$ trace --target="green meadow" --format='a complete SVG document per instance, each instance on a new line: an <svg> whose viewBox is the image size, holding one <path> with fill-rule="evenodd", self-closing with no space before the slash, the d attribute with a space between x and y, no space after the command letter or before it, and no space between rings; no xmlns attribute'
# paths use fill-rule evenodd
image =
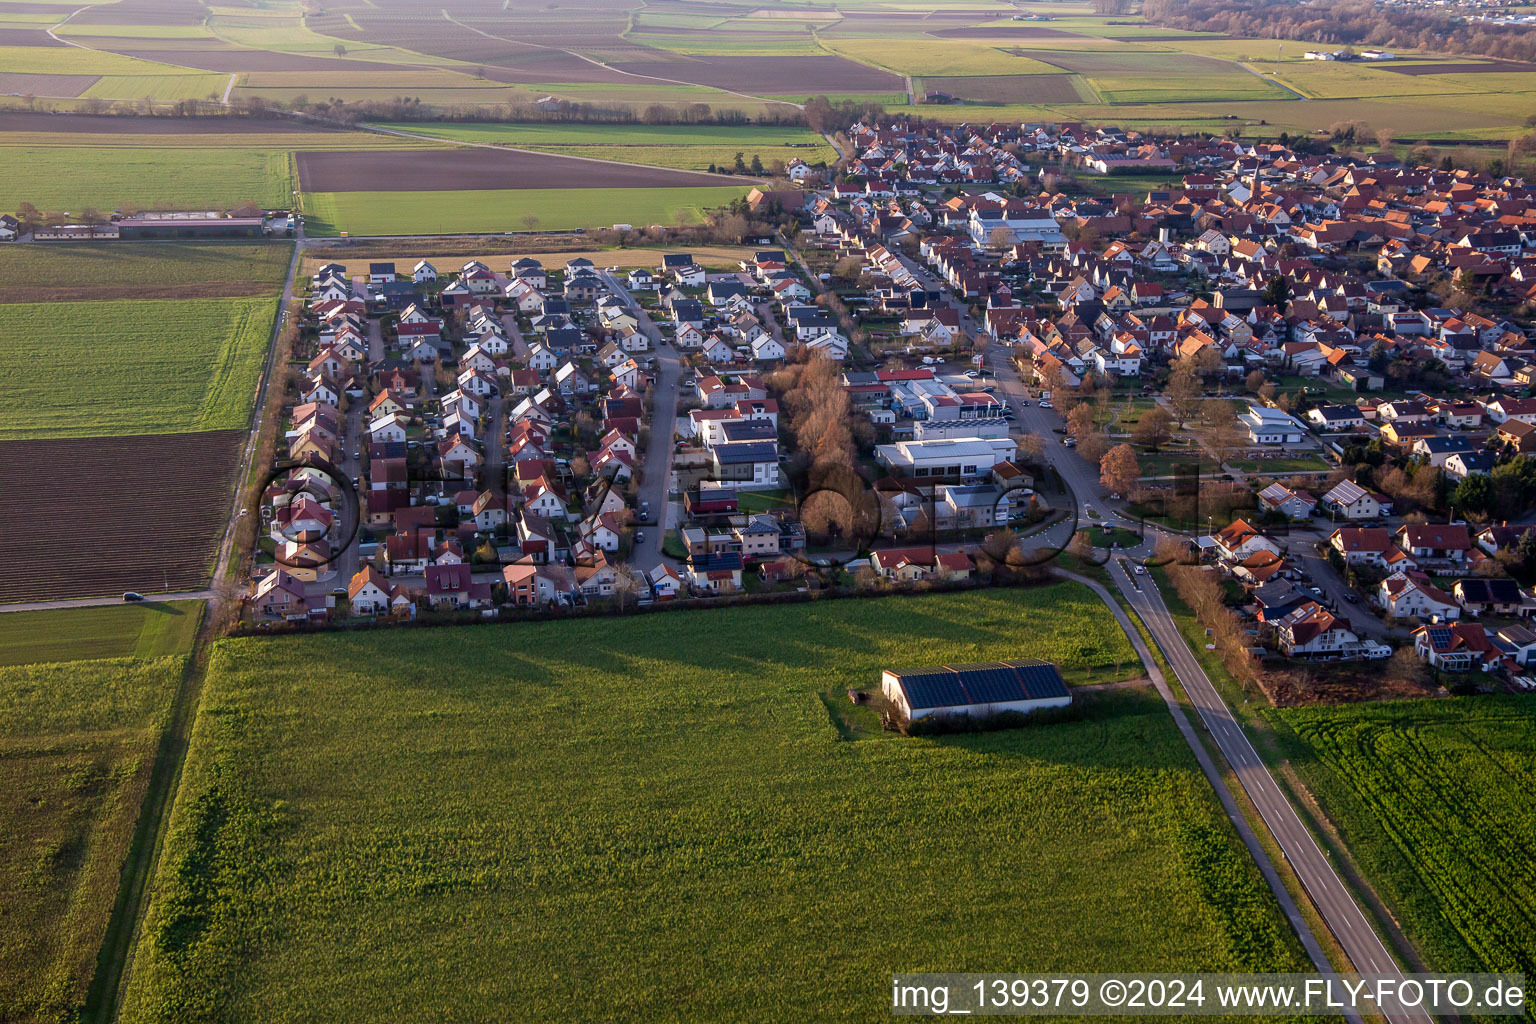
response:
<svg viewBox="0 0 1536 1024"><path fill-rule="evenodd" d="M213 299L28 303L6 305L0 320L0 439L142 434L241 428L248 423L254 391L269 341L277 304L270 298Z"/></svg>
<svg viewBox="0 0 1536 1024"><path fill-rule="evenodd" d="M1057 659L1069 680L1112 680L1142 671L1107 611L1088 590L1066 583L1047 588L675 613L619 619L220 641L216 646L127 998L125 1019L140 1022L491 1019L513 1006L521 1020L866 1020L887 1014L892 970L1300 969L1302 955L1159 698L1145 688L1080 694L1077 715L1003 732L909 739L882 730L873 710L849 703L847 688L877 689L881 669L1024 656Z"/></svg>

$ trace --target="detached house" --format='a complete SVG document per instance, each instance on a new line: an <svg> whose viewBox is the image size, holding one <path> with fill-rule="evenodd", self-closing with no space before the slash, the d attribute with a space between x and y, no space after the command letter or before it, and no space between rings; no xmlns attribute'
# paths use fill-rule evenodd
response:
<svg viewBox="0 0 1536 1024"><path fill-rule="evenodd" d="M1384 510L1381 502L1376 495L1352 481L1345 480L1340 482L1322 496L1323 510L1346 519L1375 519L1380 517Z"/></svg>
<svg viewBox="0 0 1536 1024"><path fill-rule="evenodd" d="M1393 536L1397 545L1422 564L1426 562L1437 562L1458 565L1465 564L1474 546L1466 525L1434 524L1408 524L1399 528Z"/></svg>
<svg viewBox="0 0 1536 1024"><path fill-rule="evenodd" d="M1416 571L1399 571L1383 580L1377 589L1377 601L1386 613L1398 618L1417 618L1443 622L1461 618L1461 609L1453 599L1434 585L1426 574Z"/></svg>

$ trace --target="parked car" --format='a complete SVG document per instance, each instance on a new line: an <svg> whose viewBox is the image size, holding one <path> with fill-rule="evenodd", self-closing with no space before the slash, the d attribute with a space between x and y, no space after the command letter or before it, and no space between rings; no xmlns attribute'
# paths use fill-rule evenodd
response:
<svg viewBox="0 0 1536 1024"><path fill-rule="evenodd" d="M634 539L636 544L642 544L645 540L645 535L644 531L637 531Z"/></svg>
<svg viewBox="0 0 1536 1024"><path fill-rule="evenodd" d="M1349 592L1345 594L1345 599L1348 603L1357 604L1360 602L1360 596L1354 592Z"/></svg>
<svg viewBox="0 0 1536 1024"><path fill-rule="evenodd" d="M1054 409L1052 404L1049 400L1043 399L1039 402L1039 407L1043 409Z"/></svg>
<svg viewBox="0 0 1536 1024"><path fill-rule="evenodd" d="M129 591L123 593L122 598L123 602L139 602L145 600L144 596L137 592Z"/></svg>

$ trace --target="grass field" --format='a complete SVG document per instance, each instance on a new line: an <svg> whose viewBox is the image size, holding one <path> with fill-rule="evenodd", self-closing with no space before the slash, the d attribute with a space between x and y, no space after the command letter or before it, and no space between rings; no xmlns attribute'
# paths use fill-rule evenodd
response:
<svg viewBox="0 0 1536 1024"><path fill-rule="evenodd" d="M7 305L0 319L0 440L45 437L83 437L226 429L246 426L276 309L272 298L213 299L31 303Z"/></svg>
<svg viewBox="0 0 1536 1024"><path fill-rule="evenodd" d="M28 201L41 210L77 212L88 206L107 211L131 204L147 208L201 209L255 202L267 208L283 208L291 205L290 155L285 151L195 149L57 149L17 146L6 149L7 188L13 202Z"/></svg>
<svg viewBox="0 0 1536 1024"><path fill-rule="evenodd" d="M1080 719L980 735L910 740L882 731L870 710L849 704L845 687L875 687L881 668L1030 655L1061 659L1071 679L1098 663L1102 680L1140 671L1122 634L1089 591L1066 583L1045 589L681 613L603 622L603 643L588 643L588 622L219 642L212 663L124 1013L133 1021L489 1019L516 1004L520 1020L867 1020L887 1013L890 970L1301 968L1293 940L1159 699L1138 689L1084 698Z"/></svg>
<svg viewBox="0 0 1536 1024"><path fill-rule="evenodd" d="M1432 971L1536 971L1536 853L1529 842L1536 824L1536 697L1481 697L1269 712L1269 717L1291 745L1288 755L1358 861Z"/></svg>
<svg viewBox="0 0 1536 1024"><path fill-rule="evenodd" d="M206 72L80 47L53 47L0 46L0 69L13 73L103 75L109 76L170 75L206 76Z"/></svg>
<svg viewBox="0 0 1536 1024"><path fill-rule="evenodd" d="M0 247L0 279L7 283L0 291L0 303L106 299L234 296L277 293L283 282L292 250L291 244L206 241L123 242L115 241L51 246L44 245Z"/></svg>
<svg viewBox="0 0 1536 1024"><path fill-rule="evenodd" d="M547 230L600 227L620 223L639 225L700 222L704 210L724 205L748 191L745 187L473 190L436 192L387 192L305 193L306 233L314 237L346 233L357 235L448 232L457 233L529 230L524 218L530 214L537 218L536 228Z"/></svg>
<svg viewBox="0 0 1536 1024"><path fill-rule="evenodd" d="M131 657L140 659L189 654L201 612L200 601L154 602L0 614L0 666Z"/></svg>
<svg viewBox="0 0 1536 1024"><path fill-rule="evenodd" d="M992 45L968 41L925 39L916 45L910 40L891 39L839 38L823 41L826 49L847 58L905 75L938 76L1050 74L1058 69L1039 60L1012 54Z"/></svg>
<svg viewBox="0 0 1536 1024"><path fill-rule="evenodd" d="M0 668L0 836L0 893L4 893L4 911L0 913L0 1019L23 1024L77 1021L118 891L118 882L158 744L185 658L169 657L151 661L110 660Z"/></svg>
<svg viewBox="0 0 1536 1024"><path fill-rule="evenodd" d="M122 99L141 100L147 98L159 103L172 103L183 99L216 100L221 97L228 83L229 76L224 74L171 74L167 75L106 75L85 90L82 96L88 98Z"/></svg>

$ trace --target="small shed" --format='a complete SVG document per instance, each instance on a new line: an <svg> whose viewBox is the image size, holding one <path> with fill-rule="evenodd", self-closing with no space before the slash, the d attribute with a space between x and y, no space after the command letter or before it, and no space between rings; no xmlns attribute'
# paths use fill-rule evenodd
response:
<svg viewBox="0 0 1536 1024"><path fill-rule="evenodd" d="M883 695L911 721L936 715L988 717L1008 712L1029 713L1042 709L1069 706L1072 701L1071 693L1055 665L1034 659L1016 660L883 671L881 685Z"/></svg>

